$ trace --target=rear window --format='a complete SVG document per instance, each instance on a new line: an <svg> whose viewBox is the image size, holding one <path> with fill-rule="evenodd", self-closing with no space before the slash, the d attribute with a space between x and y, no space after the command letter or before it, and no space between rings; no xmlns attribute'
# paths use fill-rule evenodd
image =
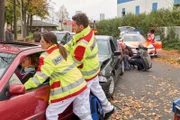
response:
<svg viewBox="0 0 180 120"><path fill-rule="evenodd" d="M106 56L110 54L110 51L108 41L106 40L97 39L98 51L98 55L101 56Z"/></svg>
<svg viewBox="0 0 180 120"><path fill-rule="evenodd" d="M64 37L65 33L56 33L57 39L58 41L62 41L63 37Z"/></svg>
<svg viewBox="0 0 180 120"><path fill-rule="evenodd" d="M7 70L8 68L11 64L15 58L16 56L16 54L7 53L3 52L0 52L0 79L2 77Z"/></svg>
<svg viewBox="0 0 180 120"><path fill-rule="evenodd" d="M147 40L141 35L126 35L123 37L123 41L136 42L145 42Z"/></svg>
<svg viewBox="0 0 180 120"><path fill-rule="evenodd" d="M119 28L122 33L123 31L126 32L130 32L135 30L135 28L133 27L121 27Z"/></svg>

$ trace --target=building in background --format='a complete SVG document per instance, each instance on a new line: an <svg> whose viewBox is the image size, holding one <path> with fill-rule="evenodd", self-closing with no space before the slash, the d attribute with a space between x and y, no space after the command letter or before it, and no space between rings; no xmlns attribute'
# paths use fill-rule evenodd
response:
<svg viewBox="0 0 180 120"><path fill-rule="evenodd" d="M37 27L40 31L41 32L43 33L45 31L57 30L58 25L45 22L44 22L41 20L33 20L32 23L32 32L36 31ZM31 26L29 25L28 25L29 27Z"/></svg>
<svg viewBox="0 0 180 120"><path fill-rule="evenodd" d="M100 20L104 20L105 18L105 14L104 13L100 13Z"/></svg>
<svg viewBox="0 0 180 120"><path fill-rule="evenodd" d="M151 13L149 12L154 11L162 8L169 9L173 9L173 6L177 4L180 4L180 0L117 0L117 16L120 17L121 17L127 14L128 13L132 13L137 15L141 13Z"/></svg>

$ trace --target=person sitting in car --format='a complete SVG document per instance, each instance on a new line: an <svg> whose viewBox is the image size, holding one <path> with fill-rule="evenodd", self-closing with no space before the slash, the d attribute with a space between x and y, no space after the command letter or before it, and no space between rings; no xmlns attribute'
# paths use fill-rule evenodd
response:
<svg viewBox="0 0 180 120"><path fill-rule="evenodd" d="M16 74L23 84L24 83L25 83L24 79L25 75L30 74L31 74L31 76L35 73L36 69L35 68L36 64L35 66L35 61L32 56L27 56L25 57L21 60L20 65L21 68L15 71Z"/></svg>

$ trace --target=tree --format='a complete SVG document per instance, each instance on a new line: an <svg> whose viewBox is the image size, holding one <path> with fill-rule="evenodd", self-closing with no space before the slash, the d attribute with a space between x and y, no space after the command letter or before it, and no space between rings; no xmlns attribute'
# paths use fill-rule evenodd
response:
<svg viewBox="0 0 180 120"><path fill-rule="evenodd" d="M67 10L63 4L63 7L62 5L57 13L59 20L59 21L61 24L61 28L63 28L62 23L63 25L63 22L68 20L69 18L69 12L68 14Z"/></svg>
<svg viewBox="0 0 180 120"><path fill-rule="evenodd" d="M4 39L4 0L0 0L0 41L3 41Z"/></svg>
<svg viewBox="0 0 180 120"><path fill-rule="evenodd" d="M27 13L28 17L27 23L28 27L30 24L30 31L33 31L31 29L33 17L35 15L39 17L45 19L43 18L47 18L45 17L50 14L48 13L49 3L46 1L48 0L37 0L39 1L35 0L32 0L32 1L29 6L28 9Z"/></svg>
<svg viewBox="0 0 180 120"><path fill-rule="evenodd" d="M16 0L13 1L14 13L14 40L17 40L17 23L16 10Z"/></svg>
<svg viewBox="0 0 180 120"><path fill-rule="evenodd" d="M21 28L22 38L24 39L27 34L27 28L26 19L27 21L26 14L31 1L33 0L19 0L16 2L18 2L20 6L21 20Z"/></svg>
<svg viewBox="0 0 180 120"><path fill-rule="evenodd" d="M5 18L5 22L8 24L12 25L13 21L13 18L14 14L12 14L14 10L13 9L13 1L12 0L10 1L11 0L6 0L5 3L5 16L4 16Z"/></svg>

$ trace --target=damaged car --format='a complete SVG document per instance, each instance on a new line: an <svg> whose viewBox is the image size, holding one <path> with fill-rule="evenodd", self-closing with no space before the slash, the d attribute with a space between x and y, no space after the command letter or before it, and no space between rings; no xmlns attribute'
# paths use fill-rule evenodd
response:
<svg viewBox="0 0 180 120"><path fill-rule="evenodd" d="M118 80L121 75L123 74L124 70L124 65L123 60L122 51L121 47L117 44L113 42L113 38L110 36L106 36L98 35L95 37L98 45L98 54L101 66L101 71L99 75L100 84L102 87L107 97L111 97L113 95L115 88L115 84Z"/></svg>

